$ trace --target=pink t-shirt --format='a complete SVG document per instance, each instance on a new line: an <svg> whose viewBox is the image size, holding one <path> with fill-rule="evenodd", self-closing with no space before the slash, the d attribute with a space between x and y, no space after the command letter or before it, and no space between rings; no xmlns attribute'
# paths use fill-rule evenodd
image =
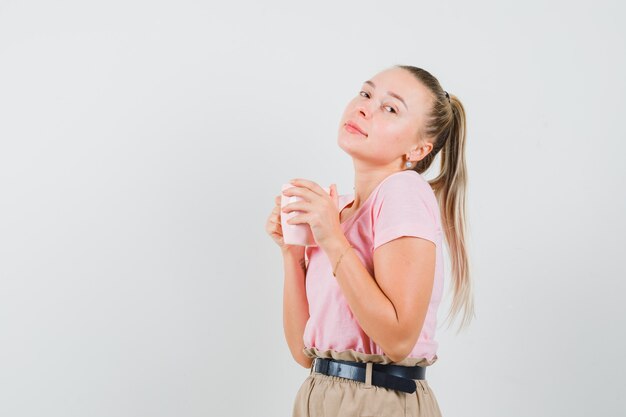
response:
<svg viewBox="0 0 626 417"><path fill-rule="evenodd" d="M434 192L422 175L412 170L406 170L391 174L380 182L357 211L341 224L344 234L369 272L374 278L373 257L374 248L402 236L415 236L433 241L436 245L436 263L433 290L424 324L415 346L408 356L414 358L425 358L431 361L436 355L438 344L434 338L437 319L437 310L441 300L443 288L442 232L439 208ZM381 348L362 330L352 312L332 272L332 268L325 252L318 247L306 247L306 253L309 263L306 278L306 292L309 304L310 317L306 325L303 337L305 347L315 347L321 350L331 349L339 352L350 349L367 354L385 355ZM339 211L354 200L353 194L339 195Z"/></svg>

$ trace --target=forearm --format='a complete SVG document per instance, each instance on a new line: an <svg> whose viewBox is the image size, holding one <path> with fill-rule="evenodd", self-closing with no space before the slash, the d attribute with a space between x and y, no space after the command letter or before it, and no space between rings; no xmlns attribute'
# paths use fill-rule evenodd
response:
<svg viewBox="0 0 626 417"><path fill-rule="evenodd" d="M334 269L341 255L343 256L335 272L337 281L348 304L363 331L394 361L400 361L406 346L402 346L404 338L401 333L396 310L392 303L383 292L365 267L354 249L350 248L350 244L344 235L324 245L323 250L327 254L332 268Z"/></svg>
<svg viewBox="0 0 626 417"><path fill-rule="evenodd" d="M309 317L309 309L308 300L306 295L305 278L306 270L304 252L304 247L302 251L298 250L290 252L283 253L284 277L283 306L283 326L287 342L292 355L296 361L302 366L307 368L310 367L311 359L304 355L303 351L304 345L303 340L304 330Z"/></svg>

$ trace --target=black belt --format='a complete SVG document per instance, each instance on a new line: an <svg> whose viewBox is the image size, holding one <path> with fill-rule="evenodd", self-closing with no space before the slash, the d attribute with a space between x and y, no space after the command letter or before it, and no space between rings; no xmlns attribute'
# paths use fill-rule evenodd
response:
<svg viewBox="0 0 626 417"><path fill-rule="evenodd" d="M425 379L425 367L417 366L403 366L388 364L386 365L374 363L372 366L372 385L378 386L410 393L416 392L416 385L414 379ZM366 378L366 363L315 357L311 370L327 375L335 376L365 382Z"/></svg>

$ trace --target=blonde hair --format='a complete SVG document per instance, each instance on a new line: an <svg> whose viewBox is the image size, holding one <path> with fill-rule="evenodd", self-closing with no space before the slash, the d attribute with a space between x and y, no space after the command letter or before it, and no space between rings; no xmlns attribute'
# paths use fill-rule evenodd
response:
<svg viewBox="0 0 626 417"><path fill-rule="evenodd" d="M453 299L447 319L456 317L463 307L464 313L459 330L468 325L475 312L469 261L466 240L466 201L467 175L465 157L466 125L466 114L463 106L457 97L444 91L437 79L426 70L414 66L394 65L408 71L433 93L433 107L427 115L421 134L423 138L433 143L433 148L413 169L421 174L429 168L436 156L441 149L440 174L429 182L437 198L440 207L443 230L451 259L453 291Z"/></svg>

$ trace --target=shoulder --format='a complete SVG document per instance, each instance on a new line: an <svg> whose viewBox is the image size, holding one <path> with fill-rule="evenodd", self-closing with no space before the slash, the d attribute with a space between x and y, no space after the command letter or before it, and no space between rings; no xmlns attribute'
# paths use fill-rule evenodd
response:
<svg viewBox="0 0 626 417"><path fill-rule="evenodd" d="M420 237L431 241L438 245L439 217L437 200L430 184L418 173L414 171L409 171L393 174L382 183L374 202L373 213L374 249L385 243L402 236L409 236Z"/></svg>
<svg viewBox="0 0 626 417"><path fill-rule="evenodd" d="M420 174L412 170L406 170L392 174L383 180L381 183L376 196L376 203L381 204L386 200L405 201L415 201L419 200L431 204L436 200L433 190L427 180Z"/></svg>

